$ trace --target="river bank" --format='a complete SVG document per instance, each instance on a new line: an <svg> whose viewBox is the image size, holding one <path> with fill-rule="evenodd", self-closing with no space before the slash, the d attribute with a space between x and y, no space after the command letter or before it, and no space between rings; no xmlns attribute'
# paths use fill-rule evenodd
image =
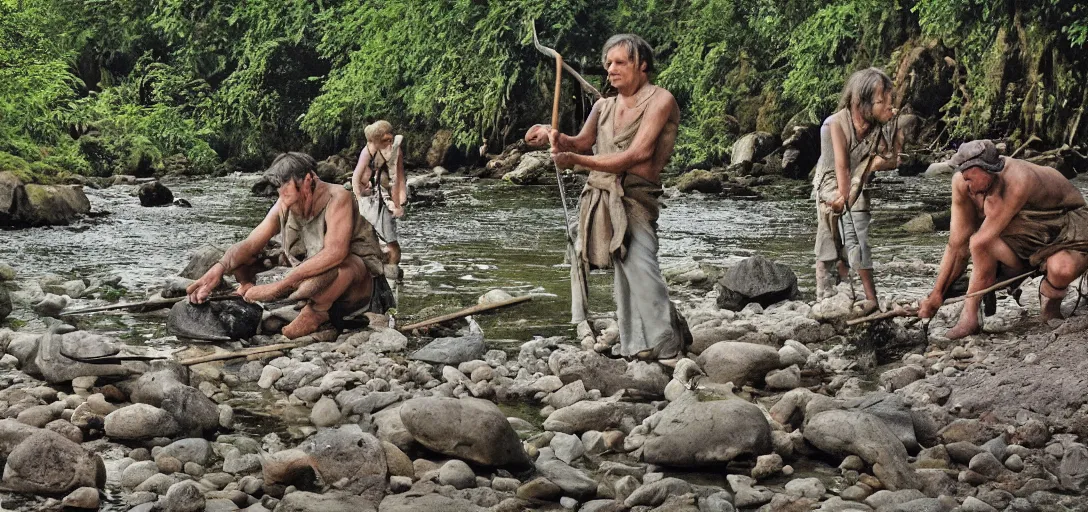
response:
<svg viewBox="0 0 1088 512"><path fill-rule="evenodd" d="M399 324L470 304L491 288L534 297L533 303L481 318L483 341L455 332L458 358L438 360L415 353L431 340L377 326L358 332L320 334L307 346L262 359L199 364L184 372L171 362L127 362L99 377L65 374L36 357L60 339L81 347L89 334L104 335L125 351L183 357L282 341L273 335L221 346L191 345L165 333L163 315L95 315L66 328L33 308L47 293L69 292L72 307L145 298L186 265L185 253L203 244L226 245L243 236L271 203L249 194L254 175L165 183L194 207L140 208L126 186L87 191L96 216L71 226L14 231L0 258L14 265L15 330L0 334L5 349L0 437L10 473L3 483L25 491L2 499L8 510L58 509L69 484L102 489L100 506L108 510L847 510L1080 510L1088 450L1079 442L1088 431L1080 405L1084 359L1078 351L1084 317L1077 317L1055 331L1032 320L1037 308L1030 283L1021 306L1003 299L985 334L951 344L940 336L957 308L946 307L927 332L903 318L856 330L841 325L849 310L804 302L810 291L811 205L806 198L775 197L757 201L670 192L661 219L663 269L697 340L689 359L673 367L611 359L598 353L614 342L609 275L593 275L591 294L603 340L585 340L585 328L565 324L568 297L558 192L547 186L516 187L494 181L444 177L442 205L412 210L402 225L407 273ZM890 298L907 301L926 293L935 275L943 234L913 235L900 230L903 221L934 208L933 199L948 184L940 179L888 177L882 186L874 225L878 283ZM801 299L731 311L718 306L717 276L757 251L787 266L798 275ZM71 479L29 492L26 482L39 468L22 455L33 447L46 451L62 445L71 456L101 457L104 467L72 465ZM23 425L44 428L66 437L71 446Z"/></svg>

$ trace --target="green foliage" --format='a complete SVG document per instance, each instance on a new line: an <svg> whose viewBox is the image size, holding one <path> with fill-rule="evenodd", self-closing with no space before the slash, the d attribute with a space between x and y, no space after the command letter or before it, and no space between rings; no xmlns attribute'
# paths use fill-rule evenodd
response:
<svg viewBox="0 0 1088 512"><path fill-rule="evenodd" d="M894 74L913 48L929 48L934 55L925 74L907 70L911 80L949 76L940 69L947 56L956 70L940 113L951 137L1040 135L1049 143L1065 142L1071 133L1086 141L1088 117L1076 115L1088 100L1081 85L1088 77L1088 11L1080 0L1005 2L982 0L589 0L418 0L411 2L333 0L1 0L0 5L0 151L25 161L31 179L63 180L66 174L160 173L166 161L189 161L196 172L209 172L227 160L230 168L253 169L281 150L304 150L321 156L358 146L363 127L377 118L387 118L421 150L438 129L450 129L458 146L508 142L531 124L549 119L553 68L550 62L532 48L527 22L535 19L542 40L592 81L603 84L599 50L608 35L627 31L641 34L656 47L657 81L675 94L681 106L682 120L673 166L722 162L737 136L756 129L775 132L798 111L820 118L833 110L844 79L855 70L872 64ZM564 131L575 131L587 112L585 101L568 79L562 103Z"/></svg>

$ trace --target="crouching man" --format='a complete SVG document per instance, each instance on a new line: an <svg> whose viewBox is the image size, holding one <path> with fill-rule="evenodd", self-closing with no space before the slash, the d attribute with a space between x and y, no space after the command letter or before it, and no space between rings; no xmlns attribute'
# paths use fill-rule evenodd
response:
<svg viewBox="0 0 1088 512"><path fill-rule="evenodd" d="M261 223L242 241L230 247L221 259L187 289L189 301L196 304L204 302L218 285L224 275L233 275L240 285L235 292L251 302L281 299L304 300L306 304L296 319L282 329L283 336L292 339L313 333L330 318L329 309L350 312L367 306L374 290L389 286L376 281L383 280L380 249L372 226L360 215L356 201L350 192L341 187L321 181L315 173L316 163L309 155L292 152L279 155L264 175L278 190L278 199ZM267 269L266 260L291 269L283 278L268 284L256 285L256 274ZM278 247L269 244L278 233L281 241Z"/></svg>

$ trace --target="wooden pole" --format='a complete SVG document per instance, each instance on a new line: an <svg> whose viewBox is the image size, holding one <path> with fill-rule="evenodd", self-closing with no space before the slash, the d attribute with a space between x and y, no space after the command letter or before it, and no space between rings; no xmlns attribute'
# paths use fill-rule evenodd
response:
<svg viewBox="0 0 1088 512"><path fill-rule="evenodd" d="M467 316L492 310L532 300L532 296L521 296L499 302L473 306L459 311L401 327L399 330L404 332L444 322L461 318Z"/></svg>
<svg viewBox="0 0 1088 512"><path fill-rule="evenodd" d="M553 106L551 120L551 126L553 130L559 130L559 111L562 82L563 60L561 55L555 52L556 74L553 99Z"/></svg>
<svg viewBox="0 0 1088 512"><path fill-rule="evenodd" d="M86 308L82 309L61 312L60 315L65 316L124 309L148 308L155 309L172 305L185 300L188 296L169 298L152 300L134 303L116 304ZM232 294L220 296L210 297L206 301L216 301L225 300L233 298L242 298L239 295Z"/></svg>
<svg viewBox="0 0 1088 512"><path fill-rule="evenodd" d="M985 289L949 299L942 304L942 306L961 302L971 298L977 297L1010 285L1018 281L1036 276L1040 272L1037 270L1033 270L1017 276L997 283ZM877 313L848 321L846 326L851 326L872 321L889 318L903 316L914 316L917 312L917 308L898 308L890 311Z"/></svg>
<svg viewBox="0 0 1088 512"><path fill-rule="evenodd" d="M220 353L196 357L179 361L180 364L186 366L215 361L247 357L259 354L294 349L309 343L309 341L303 342L292 342L275 344L236 351L224 353Z"/></svg>

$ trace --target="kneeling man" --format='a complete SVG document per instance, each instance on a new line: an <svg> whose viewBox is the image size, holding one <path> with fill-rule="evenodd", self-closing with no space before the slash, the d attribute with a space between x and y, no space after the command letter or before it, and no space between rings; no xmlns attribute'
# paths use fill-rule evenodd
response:
<svg viewBox="0 0 1088 512"><path fill-rule="evenodd" d="M287 297L308 302L296 319L282 329L283 336L292 339L313 333L329 318L329 309L336 303L347 311L364 307L370 302L376 279L383 279L379 246L372 226L362 218L352 194L344 188L321 181L315 173L316 163L308 154L290 152L278 156L264 175L278 190L279 197L262 222L242 241L230 247L221 259L186 290L191 303L203 303L227 273L233 275L240 285L236 292L250 302L274 300ZM257 273L267 268L260 263L270 256L276 265L292 267L281 280L259 286L255 284ZM265 249L276 234L282 235L280 248L269 251Z"/></svg>
<svg viewBox="0 0 1088 512"><path fill-rule="evenodd" d="M994 144L986 139L964 143L951 160L956 172L952 182L952 212L950 237L933 291L920 305L919 317L932 317L943 302L947 288L965 271L969 258L974 262L968 293L984 289L996 283L999 272L1010 277L1034 268L1044 270L1045 277L1040 286L1043 319L1061 318L1060 305L1070 283L1088 268L1088 207L1082 194L1057 170L1020 160L1000 156ZM980 331L978 313L981 296L966 300L958 324L946 333L946 338L957 339Z"/></svg>

